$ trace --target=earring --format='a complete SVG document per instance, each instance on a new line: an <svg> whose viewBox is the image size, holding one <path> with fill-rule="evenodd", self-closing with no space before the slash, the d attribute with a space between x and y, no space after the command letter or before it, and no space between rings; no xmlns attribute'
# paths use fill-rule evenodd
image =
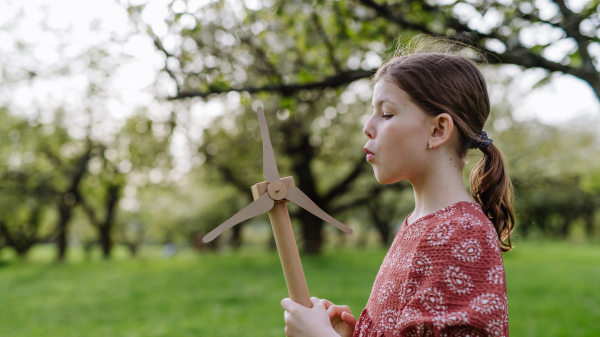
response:
<svg viewBox="0 0 600 337"><path fill-rule="evenodd" d="M433 148L432 147L430 143L429 145L429 149Z"/></svg>

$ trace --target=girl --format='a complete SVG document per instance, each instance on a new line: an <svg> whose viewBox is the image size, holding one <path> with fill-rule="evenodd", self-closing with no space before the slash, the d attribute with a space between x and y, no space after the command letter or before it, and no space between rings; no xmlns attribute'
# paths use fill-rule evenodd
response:
<svg viewBox="0 0 600 337"><path fill-rule="evenodd" d="M287 298L280 303L285 310L286 336L351 336L355 337L404 336L508 336L508 312L505 276L501 252L511 250L510 233L514 225L511 185L502 154L482 130L491 109L485 81L475 62L460 55L458 45L443 45L443 52L422 49L393 57L378 69L374 77L373 114L363 128L368 140L364 149L378 182L388 185L406 179L414 187L415 209L405 220L385 258L376 277L369 300L357 321L347 306L340 306L312 297L313 307L308 309ZM469 148L482 150L483 156L471 173L470 187L474 203L463 184L462 171L467 152ZM440 41L426 38L420 42L422 46L440 45Z"/></svg>

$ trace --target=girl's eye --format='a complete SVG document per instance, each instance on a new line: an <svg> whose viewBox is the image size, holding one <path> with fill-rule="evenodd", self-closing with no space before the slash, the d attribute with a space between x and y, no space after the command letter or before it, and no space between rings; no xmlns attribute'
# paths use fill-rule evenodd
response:
<svg viewBox="0 0 600 337"><path fill-rule="evenodd" d="M388 115L385 114L381 116L385 119L390 119L393 115L388 114Z"/></svg>

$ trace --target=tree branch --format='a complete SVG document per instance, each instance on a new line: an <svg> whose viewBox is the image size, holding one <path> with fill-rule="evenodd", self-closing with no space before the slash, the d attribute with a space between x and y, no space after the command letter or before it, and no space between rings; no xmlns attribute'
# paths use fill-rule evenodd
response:
<svg viewBox="0 0 600 337"><path fill-rule="evenodd" d="M261 48L252 44L250 38L245 38L247 39L241 39L242 42L247 44L260 58L265 65L267 69L268 72L272 75L276 76L279 83L283 82L282 81L282 76L277 69L275 65L270 62L269 61L265 51Z"/></svg>
<svg viewBox="0 0 600 337"><path fill-rule="evenodd" d="M333 199L336 195L344 194L348 190L350 186L361 174L364 170L366 166L366 160L362 157L355 165L353 169L346 177L346 178L341 181L335 186L328 191L324 198L325 200L329 200Z"/></svg>
<svg viewBox="0 0 600 337"><path fill-rule="evenodd" d="M330 208L330 212L333 214L338 214L347 210L358 207L363 205L375 196L382 192L383 192L384 186L382 185L377 185L367 192L363 194L364 196L351 201L345 204Z"/></svg>
<svg viewBox="0 0 600 337"><path fill-rule="evenodd" d="M564 29L568 36L574 38L579 46L578 50L582 60L582 68L586 70L586 72L597 72L593 64L593 60L587 49L589 44L589 38L582 35L579 29L580 25L584 18L573 12L568 8L563 0L553 0L553 2L557 4L564 18L559 24Z"/></svg>
<svg viewBox="0 0 600 337"><path fill-rule="evenodd" d="M371 76L376 69L371 70L355 70L345 71L330 77L325 78L323 81L302 84L278 85L273 85L271 84L260 87L242 87L238 89L231 88L223 89L212 86L209 85L209 89L206 91L194 91L180 92L177 96L169 98L173 100L194 97L207 97L212 94L216 94L234 91L241 92L245 91L249 93L268 92L273 92L282 94L284 96L289 96L301 90L305 89L309 90L314 89L322 89L328 87L338 87L357 80Z"/></svg>
<svg viewBox="0 0 600 337"><path fill-rule="evenodd" d="M320 22L318 14L314 10L312 13L312 19L317 31L323 42L327 48L330 60L334 68L336 73L342 72L339 62L335 59L335 48L329 39L323 27Z"/></svg>
<svg viewBox="0 0 600 337"><path fill-rule="evenodd" d="M487 61L491 64L514 64L529 68L539 67L554 72L558 71L575 76L589 83L600 99L600 79L587 50L589 42L579 31L579 25L582 19L566 7L563 0L556 0L567 21L577 22L576 25L561 22L559 26L565 30L569 29L579 45L579 51L583 61L583 67L577 68L550 61L538 54L520 45L511 46L505 37L495 33L487 34L471 29L457 19L442 13L439 7L424 4L423 8L432 13L440 13L446 15L446 26L454 29L458 32L465 32L476 39L472 42L483 51ZM422 32L436 36L444 37L446 36L429 31L424 25L408 22L402 17L392 13L394 8L387 5L380 5L371 0L359 0L361 4L373 9L379 17L383 17L405 28L421 30ZM504 53L500 54L478 45L480 39L493 38L506 43L507 49Z"/></svg>
<svg viewBox="0 0 600 337"><path fill-rule="evenodd" d="M252 200L253 199L250 187L244 182L237 178L233 172L230 168L213 163L213 164L217 169L224 177L226 181L227 181L237 188L241 192L246 195Z"/></svg>
<svg viewBox="0 0 600 337"><path fill-rule="evenodd" d="M407 21L404 17L398 14L394 14L389 5L380 5L376 3L372 0L360 0L360 3L369 8L373 9L377 14L380 17L386 18L388 21L393 22L397 24L402 27L420 31L427 34L438 35L438 34L432 31L425 25L419 23L415 23Z"/></svg>
<svg viewBox="0 0 600 337"><path fill-rule="evenodd" d="M79 195L79 198L77 198L77 202L81 205L84 211L88 216L92 225L98 227L100 222L99 222L98 218L95 213L94 209L87 201L83 196Z"/></svg>

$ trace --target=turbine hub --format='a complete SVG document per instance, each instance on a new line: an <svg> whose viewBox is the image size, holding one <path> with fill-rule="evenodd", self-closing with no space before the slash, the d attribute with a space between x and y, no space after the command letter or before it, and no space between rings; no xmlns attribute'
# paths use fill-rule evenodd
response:
<svg viewBox="0 0 600 337"><path fill-rule="evenodd" d="M281 200L285 198L287 194L287 189L284 183L280 181L276 181L278 182L270 183L268 186L268 193L270 197L274 200Z"/></svg>

